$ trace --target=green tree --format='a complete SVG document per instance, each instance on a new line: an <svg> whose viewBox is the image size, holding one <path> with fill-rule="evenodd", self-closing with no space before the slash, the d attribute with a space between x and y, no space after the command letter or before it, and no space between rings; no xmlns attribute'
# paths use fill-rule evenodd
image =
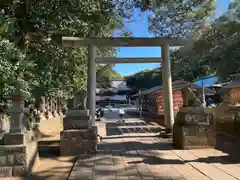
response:
<svg viewBox="0 0 240 180"><path fill-rule="evenodd" d="M111 81L114 80L121 80L122 78L122 77L118 72L113 69L113 66L109 65L99 65L97 71L97 82L98 88L110 88L111 86Z"/></svg>
<svg viewBox="0 0 240 180"><path fill-rule="evenodd" d="M0 36L12 42L19 51L25 52L27 61L34 66L34 70L32 69L27 70L27 73L31 75L30 79L25 72L23 75L27 82L31 82L31 86L28 90L37 100L41 95L50 94L57 95L59 91L63 91L67 98L71 98L76 93L82 90L86 90L86 75L87 65L86 48L81 48L74 50L69 50L62 47L61 42L61 36L66 35L70 36L93 37L111 36L114 29L121 26L121 19L115 11L114 4L110 2L93 1L76 1L68 0L64 1L58 0L49 1L43 0L38 1L18 0L1 1L0 6ZM101 50L102 55L113 50ZM6 58L4 63L10 60ZM24 72L24 69L19 70Z"/></svg>

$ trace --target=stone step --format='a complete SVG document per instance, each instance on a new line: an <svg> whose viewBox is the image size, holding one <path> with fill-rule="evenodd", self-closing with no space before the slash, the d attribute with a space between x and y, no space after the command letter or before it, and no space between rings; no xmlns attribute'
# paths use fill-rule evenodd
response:
<svg viewBox="0 0 240 180"><path fill-rule="evenodd" d="M57 141L39 141L38 143L38 147L46 147L49 146L47 147L55 146L59 146L60 142L60 140L55 140Z"/></svg>
<svg viewBox="0 0 240 180"><path fill-rule="evenodd" d="M68 116L64 118L63 121L63 126L64 130L77 129L88 129L88 125L90 118L91 117L86 117L84 118L76 116Z"/></svg>
<svg viewBox="0 0 240 180"><path fill-rule="evenodd" d="M43 157L55 155L59 156L60 154L60 140L56 141L42 141L38 142L38 145L39 155Z"/></svg>
<svg viewBox="0 0 240 180"><path fill-rule="evenodd" d="M96 138L96 134L94 129L71 129L69 130L65 130L61 131L60 139L62 140L67 137L68 138L72 137L73 138L77 137L79 138L86 139L90 139L88 140Z"/></svg>
<svg viewBox="0 0 240 180"><path fill-rule="evenodd" d="M90 115L89 110L82 110L70 109L72 110L68 110L66 114L66 116L73 116L86 117Z"/></svg>

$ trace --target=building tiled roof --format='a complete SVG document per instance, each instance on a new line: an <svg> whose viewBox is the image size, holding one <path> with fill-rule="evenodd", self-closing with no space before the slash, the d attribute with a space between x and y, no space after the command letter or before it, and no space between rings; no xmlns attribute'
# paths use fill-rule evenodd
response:
<svg viewBox="0 0 240 180"><path fill-rule="evenodd" d="M202 86L203 84L203 87L210 87L215 84L219 81L219 77L214 75L212 76L208 76L197 80L192 83L199 86Z"/></svg>
<svg viewBox="0 0 240 180"><path fill-rule="evenodd" d="M172 88L173 91L181 89L191 84L193 88L201 88L203 87L196 84L194 84L190 82L182 80L178 80L180 81L174 81L172 84L173 87ZM156 86L147 90L140 92L141 95L146 95L151 93L160 91L163 87L161 84L160 86ZM209 88L204 87L205 93L208 94L215 94L215 91ZM135 94L131 97L135 97L139 96L139 93Z"/></svg>

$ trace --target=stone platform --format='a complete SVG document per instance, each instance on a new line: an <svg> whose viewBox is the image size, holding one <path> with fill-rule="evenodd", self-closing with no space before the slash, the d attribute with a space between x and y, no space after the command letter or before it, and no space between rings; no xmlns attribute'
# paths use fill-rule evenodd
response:
<svg viewBox="0 0 240 180"><path fill-rule="evenodd" d="M96 151L97 147L97 129L95 126L89 128L89 123L90 119L88 110L71 110L67 112L66 116L63 120L63 126L64 130L61 132L60 143L60 150L61 156L73 156L90 152L91 151Z"/></svg>
<svg viewBox="0 0 240 180"><path fill-rule="evenodd" d="M216 145L216 134L211 127L204 125L183 125L185 126L178 125L174 125L173 132L173 145L178 148L183 149L190 149L209 148L214 148Z"/></svg>
<svg viewBox="0 0 240 180"><path fill-rule="evenodd" d="M5 135L4 139L5 143L4 145L0 145L0 177L22 176L26 176L30 175L33 170L38 166L39 160L37 141L34 136L32 132L27 132L20 135L18 134L9 134ZM20 142L18 145L16 139Z"/></svg>
<svg viewBox="0 0 240 180"><path fill-rule="evenodd" d="M193 108L185 107L180 110L177 115L175 121L173 128L173 144L176 148L185 149L211 148L214 148L216 145L216 132L215 123L213 122L213 118L211 114L204 112L204 109L200 108Z"/></svg>

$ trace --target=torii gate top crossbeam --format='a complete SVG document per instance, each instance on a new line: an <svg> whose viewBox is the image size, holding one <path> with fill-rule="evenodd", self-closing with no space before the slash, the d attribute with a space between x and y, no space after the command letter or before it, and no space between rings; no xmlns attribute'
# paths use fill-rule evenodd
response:
<svg viewBox="0 0 240 180"><path fill-rule="evenodd" d="M147 46L151 47L156 46L162 46L166 45L173 46L181 46L185 45L188 41L186 40L167 38L164 37L160 38L161 37L149 38L134 37L122 38L110 37L106 38L88 38L68 37L62 37L63 46L68 47L75 47L75 48L87 45L103 46L108 47L142 47Z"/></svg>

